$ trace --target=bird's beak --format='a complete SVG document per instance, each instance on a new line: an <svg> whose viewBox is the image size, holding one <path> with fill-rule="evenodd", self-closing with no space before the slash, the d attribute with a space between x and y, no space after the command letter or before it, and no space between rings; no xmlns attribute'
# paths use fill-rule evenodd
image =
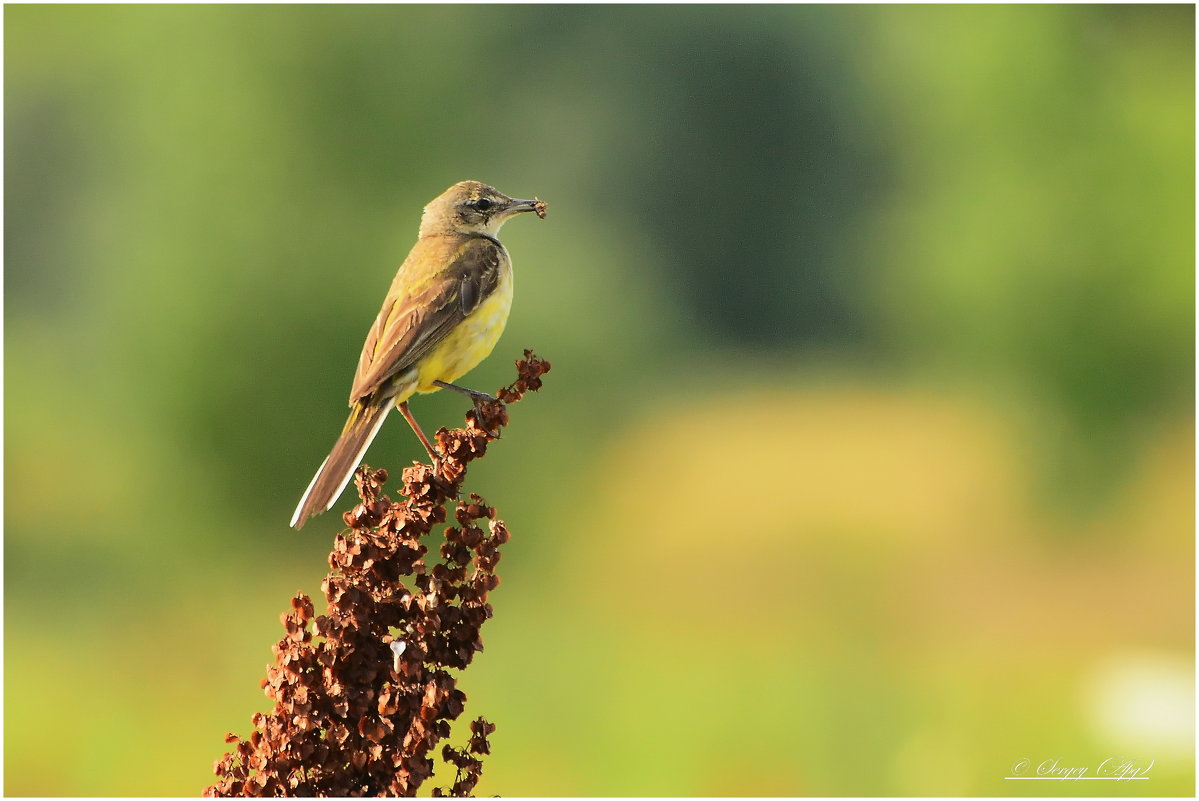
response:
<svg viewBox="0 0 1199 801"><path fill-rule="evenodd" d="M513 200L508 206L507 211L512 214L531 211L536 213L538 217L544 219L547 205L544 201L536 199L530 200Z"/></svg>

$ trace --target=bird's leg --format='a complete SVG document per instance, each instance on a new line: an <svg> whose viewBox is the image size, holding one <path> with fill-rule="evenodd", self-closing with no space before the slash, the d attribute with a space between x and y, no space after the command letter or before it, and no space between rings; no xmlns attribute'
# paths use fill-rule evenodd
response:
<svg viewBox="0 0 1199 801"><path fill-rule="evenodd" d="M496 401L495 397L486 393L474 390L443 381L439 380L434 380L434 384L442 388L452 390L471 398L478 414L478 422L480 427L493 439L500 439L499 432L492 432L484 426L480 404L484 402Z"/></svg>
<svg viewBox="0 0 1199 801"><path fill-rule="evenodd" d="M453 390L469 397L476 401L495 401L494 396L447 382L436 379L433 383L441 388Z"/></svg>
<svg viewBox="0 0 1199 801"><path fill-rule="evenodd" d="M441 458L432 445L409 410L407 401L397 404L397 407L427 451L432 460L433 464L434 473L440 473L441 469Z"/></svg>

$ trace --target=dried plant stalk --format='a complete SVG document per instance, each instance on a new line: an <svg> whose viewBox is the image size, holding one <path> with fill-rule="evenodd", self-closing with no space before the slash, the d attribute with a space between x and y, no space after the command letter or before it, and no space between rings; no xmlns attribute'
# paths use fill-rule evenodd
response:
<svg viewBox="0 0 1199 801"><path fill-rule="evenodd" d="M450 734L450 722L462 715L466 698L449 669L465 669L482 646L480 627L493 614L487 595L500 584L495 569L509 532L494 510L476 493L455 503L455 525L444 527L439 560L428 569L422 538L447 519L447 502L458 498L469 462L483 456L490 441L508 421L506 405L539 388L550 365L526 349L515 382L467 413L465 429L439 430L435 437L444 456L440 476L429 465L417 464L402 471L404 502L393 502L381 492L388 473L362 466L354 476L361 502L343 516L350 530L337 535L329 561L332 571L321 585L329 605L325 615L315 616L311 599L299 592L281 618L287 634L273 648L276 658L261 686L275 703L273 712L253 716L253 731L246 740L230 733L225 740L235 747L214 765L217 782L205 790L206 796L412 796L432 773L434 748ZM472 734L465 749L444 746L441 756L458 770L452 786L433 795L469 796L478 782L494 725L481 717L471 722Z"/></svg>

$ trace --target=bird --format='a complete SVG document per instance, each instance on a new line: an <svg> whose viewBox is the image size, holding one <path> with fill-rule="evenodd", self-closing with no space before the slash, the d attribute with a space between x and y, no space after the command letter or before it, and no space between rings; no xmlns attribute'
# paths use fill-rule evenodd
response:
<svg viewBox="0 0 1199 801"><path fill-rule="evenodd" d="M536 198L529 200L515 199L482 182L470 180L454 184L424 207L416 243L399 268L363 346L349 396L351 410L341 434L300 499L289 525L299 530L309 518L330 509L345 488L391 409L397 407L429 454L437 471L440 457L410 412L407 401L415 394L450 388L478 402L492 397L453 383L485 359L497 343L508 319L513 296L513 274L510 256L497 237L504 223L523 212L532 212L544 220L547 203Z"/></svg>

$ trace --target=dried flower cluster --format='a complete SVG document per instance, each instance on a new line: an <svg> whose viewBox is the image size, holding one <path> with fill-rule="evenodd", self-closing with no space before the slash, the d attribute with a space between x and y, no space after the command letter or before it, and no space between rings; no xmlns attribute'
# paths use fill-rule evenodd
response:
<svg viewBox="0 0 1199 801"><path fill-rule="evenodd" d="M447 668L464 669L482 646L479 629L493 613L487 596L500 582L495 570L509 533L495 511L476 494L455 503L455 525L444 528L439 560L429 570L422 538L447 519L447 501L457 499L469 462L484 455L488 444L508 421L506 405L539 388L550 365L526 349L514 383L466 414L467 428L437 431L436 438L443 456L440 475L421 463L402 471L404 502L393 502L381 493L387 472L362 466L354 477L361 501L343 517L350 529L338 535L328 561L333 570L323 582L328 612L316 617L310 598L298 593L281 619L287 634L273 648L276 658L261 686L275 703L273 712L253 716L254 730L246 740L229 733L225 741L236 746L213 767L219 780L205 791L206 796L412 796L433 771L432 752L450 733L450 722L462 714L466 698ZM441 756L458 770L452 786L433 795L469 796L479 780L493 725L480 717L471 723L472 736L465 748L443 747Z"/></svg>

